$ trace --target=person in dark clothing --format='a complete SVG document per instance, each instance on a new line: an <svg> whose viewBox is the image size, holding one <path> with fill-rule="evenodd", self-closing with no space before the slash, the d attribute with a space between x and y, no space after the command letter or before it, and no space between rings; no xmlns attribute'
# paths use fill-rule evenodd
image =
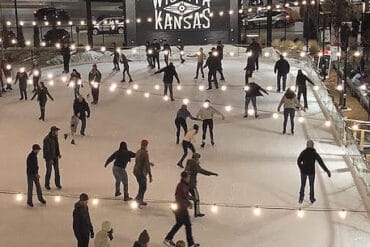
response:
<svg viewBox="0 0 370 247"><path fill-rule="evenodd" d="M146 53L148 65L149 67L153 67L153 48L149 41L147 41L145 45L146 47Z"/></svg>
<svg viewBox="0 0 370 247"><path fill-rule="evenodd" d="M194 202L194 216L197 217L202 217L205 215L201 213L200 212L200 202L199 193L197 189L197 175L198 173L203 175L210 176L218 176L218 174L204 169L200 166L200 160L199 162L200 157L201 157L199 153L194 153L191 159L188 160L185 168L185 172L189 173L190 179L189 185L190 189L189 191L191 194L193 198Z"/></svg>
<svg viewBox="0 0 370 247"><path fill-rule="evenodd" d="M93 64L92 69L89 73L88 77L89 83L90 84L93 98L93 102L92 100L91 104L98 104L100 85L102 77L101 72L97 69L97 65L95 64Z"/></svg>
<svg viewBox="0 0 370 247"><path fill-rule="evenodd" d="M268 95L268 92L257 84L255 83L253 78L250 78L248 83L245 87L244 89L245 93L245 111L244 118L247 118L248 116L248 107L251 100L254 110L255 117L258 118L257 107L256 98L259 96L263 96L262 92Z"/></svg>
<svg viewBox="0 0 370 247"><path fill-rule="evenodd" d="M44 82L40 82L32 98L30 99L32 100L37 96L37 101L39 102L40 110L40 115L39 120L45 121L45 111L47 99L48 96L52 101L54 101L53 97L50 94L47 88L44 84Z"/></svg>
<svg viewBox="0 0 370 247"><path fill-rule="evenodd" d="M83 193L82 193L78 202L75 203L73 213L73 228L74 234L77 240L77 247L88 247L90 238L94 238L94 232L89 213L88 204L88 202L89 198L87 194Z"/></svg>
<svg viewBox="0 0 370 247"><path fill-rule="evenodd" d="M85 136L86 123L88 117L89 119L90 115L90 109L88 104L85 100L82 95L79 95L77 99L74 100L73 109L75 117L76 115L81 121L81 127L80 134L83 136Z"/></svg>
<svg viewBox="0 0 370 247"><path fill-rule="evenodd" d="M128 201L133 199L129 197L128 186L128 176L126 170L127 165L131 160L131 158L134 158L136 154L134 152L128 151L126 142L121 142L120 145L119 149L112 154L106 161L104 167L106 167L113 161L114 161L113 170L113 174L115 178L115 195L116 197L121 195L120 188L121 183L123 184L124 192L124 201Z"/></svg>
<svg viewBox="0 0 370 247"><path fill-rule="evenodd" d="M64 70L63 73L69 73L69 69L70 57L71 57L70 53L70 49L67 43L64 43L62 48L61 50L61 54L63 57Z"/></svg>
<svg viewBox="0 0 370 247"><path fill-rule="evenodd" d="M119 61L120 59L120 55L115 46L112 48L114 49L113 54L113 62L114 68L111 70L116 71L120 71Z"/></svg>
<svg viewBox="0 0 370 247"><path fill-rule="evenodd" d="M24 68L21 68L19 72L17 72L16 77L14 84L15 86L18 80L19 82L19 87L21 98L18 100L23 100L23 99L27 100L27 85L28 77L27 73Z"/></svg>
<svg viewBox="0 0 370 247"><path fill-rule="evenodd" d="M50 180L52 169L52 167L54 167L55 177L55 184L58 189L62 189L61 183L60 183L59 160L61 157L59 146L58 137L58 132L60 129L55 126L52 126L50 131L48 135L44 138L43 143L43 156L46 162L45 188L50 191Z"/></svg>
<svg viewBox="0 0 370 247"><path fill-rule="evenodd" d="M39 79L41 78L41 71L39 67L38 68L38 64L39 63L35 62L34 63L30 73L29 72L29 76L33 75L33 86L34 88L32 92L36 92L36 91L38 88Z"/></svg>
<svg viewBox="0 0 370 247"><path fill-rule="evenodd" d="M80 95L80 91L79 93L80 87L83 87L83 84L81 78L81 74L75 69L74 68L70 76L69 83L68 81L67 86L68 88L70 84L73 83L74 93L75 99Z"/></svg>
<svg viewBox="0 0 370 247"><path fill-rule="evenodd" d="M303 73L301 69L299 69L298 72L296 79L296 90L298 90L298 94L297 96L299 103L300 101L301 95L303 95L304 103L304 108L308 109L307 96L307 90L306 81L307 81L313 85L315 85L314 84L311 79L310 79L305 75Z"/></svg>
<svg viewBox="0 0 370 247"><path fill-rule="evenodd" d="M2 62L1 67L4 75L4 79L5 79L7 85L6 90L12 90L11 84L12 78L12 68L10 64L9 65L5 59L3 59ZM5 92L5 90L2 91Z"/></svg>
<svg viewBox="0 0 370 247"><path fill-rule="evenodd" d="M180 59L181 63L184 63L185 61L184 57L183 59L184 53L184 46L182 43L176 46L179 50L180 55Z"/></svg>
<svg viewBox="0 0 370 247"><path fill-rule="evenodd" d="M131 62L131 60L127 59L128 58L124 55L126 54L122 54L121 56L121 60L120 61L123 65L123 80L122 78L121 82L125 82L125 74L126 72L129 78L129 83L133 82L132 78L130 74L129 67L129 62Z"/></svg>
<svg viewBox="0 0 370 247"><path fill-rule="evenodd" d="M250 45L247 50L247 52L252 52L252 56L253 63L255 70L259 70L259 57L262 53L262 50L260 44L254 39L252 39L252 41Z"/></svg>
<svg viewBox="0 0 370 247"><path fill-rule="evenodd" d="M46 204L46 202L44 198L43 197L40 183L39 179L40 177L38 172L39 168L38 164L38 160L37 156L41 148L37 143L32 146L32 150L30 154L28 155L26 163L27 165L27 181L28 185L27 204L28 206L33 207L32 197L33 193L33 184L35 184L37 193L38 199L42 204Z"/></svg>
<svg viewBox="0 0 370 247"><path fill-rule="evenodd" d="M194 79L198 79L199 69L201 72L203 80L204 78L204 74L203 67L205 58L206 60L206 55L203 50L203 48L200 48L196 55L188 55L188 57L197 57L197 65L196 74L194 78Z"/></svg>
<svg viewBox="0 0 370 247"><path fill-rule="evenodd" d="M3 59L0 64L0 84L1 88L0 89L0 97L2 93L5 92L6 92L4 85L4 81L6 81L6 77L5 77L3 69L4 69L5 65L5 63ZM3 76L4 74L4 78L3 80Z"/></svg>
<svg viewBox="0 0 370 247"><path fill-rule="evenodd" d="M250 79L253 75L253 73L255 69L255 62L253 56L248 56L247 63L246 67L244 68L245 72L245 85L247 85L249 81L249 77Z"/></svg>
<svg viewBox="0 0 370 247"><path fill-rule="evenodd" d="M209 55L204 66L204 68L208 67L208 83L209 85L207 90L211 90L212 88L212 83L213 81L217 90L218 88L218 83L216 73L219 68L221 65L220 60L217 56L217 52L213 51L214 52L209 52Z"/></svg>
<svg viewBox="0 0 370 247"><path fill-rule="evenodd" d="M281 88L281 78L283 82L282 89L285 92L287 75L288 74L290 70L290 66L287 60L285 60L283 55L280 55L280 59L275 63L274 71L275 75L277 71L277 92L280 92Z"/></svg>
<svg viewBox="0 0 370 247"><path fill-rule="evenodd" d="M152 44L153 50L153 63L152 68L155 68L157 62L158 69L159 71L160 67L159 55L161 48L161 46L159 42L155 39L154 39Z"/></svg>
<svg viewBox="0 0 370 247"><path fill-rule="evenodd" d="M200 120L197 118L192 116L192 115L187 108L187 105L183 104L179 110L177 112L175 121L176 129L176 138L177 136L176 144L179 144L179 140L181 127L182 127L184 131L184 136L188 131L186 120L189 116L192 120Z"/></svg>
<svg viewBox="0 0 370 247"><path fill-rule="evenodd" d="M217 70L220 74L221 76L220 80L222 81L225 80L223 73L222 62L224 55L224 51L223 53L224 46L220 40L219 42L218 40L216 49L212 49L213 53L215 51L217 52L217 56L216 57L219 61L219 68L218 66Z"/></svg>
<svg viewBox="0 0 370 247"><path fill-rule="evenodd" d="M325 165L321 157L314 148L314 142L311 140L307 140L307 148L303 151L302 151L297 160L297 164L300 170L301 178L301 185L299 199L299 203L303 203L305 188L307 177L309 178L310 190L310 200L312 204L316 201L314 193L315 170L315 161L317 161L322 169L327 173L328 177L331 177L331 173Z"/></svg>
<svg viewBox="0 0 370 247"><path fill-rule="evenodd" d="M140 234L137 241L136 240L133 246L134 247L148 247L148 244L150 240L150 237L147 231L148 230L143 230Z"/></svg>
<svg viewBox="0 0 370 247"><path fill-rule="evenodd" d="M169 57L172 56L172 51L170 45L166 42L168 41L166 41L163 46L164 56L164 60L167 67L169 64Z"/></svg>
<svg viewBox="0 0 370 247"><path fill-rule="evenodd" d="M180 81L177 73L175 67L171 61L168 66L157 71L154 73L156 74L164 72L163 80L164 84L164 94L166 97L167 93L167 92L169 88L171 101L174 101L173 92L173 87L172 85L174 76L176 79L178 84L180 84Z"/></svg>
<svg viewBox="0 0 370 247"><path fill-rule="evenodd" d="M189 189L190 175L186 172L181 172L181 180L177 186L175 196L177 208L174 212L176 219L176 224L172 228L168 234L167 234L163 243L167 246L175 246L173 239L175 235L182 226L185 225L186 234L187 242L189 247L197 247L201 245L195 243L192 234L191 220L189 215L188 208L191 208L191 203L190 201L192 198L189 193Z"/></svg>

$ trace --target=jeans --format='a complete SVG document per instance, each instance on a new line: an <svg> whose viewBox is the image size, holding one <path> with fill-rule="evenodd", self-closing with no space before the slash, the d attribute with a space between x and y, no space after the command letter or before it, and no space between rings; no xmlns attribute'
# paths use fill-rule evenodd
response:
<svg viewBox="0 0 370 247"><path fill-rule="evenodd" d="M255 68L257 70L259 70L259 56L255 56L253 60L254 60Z"/></svg>
<svg viewBox="0 0 370 247"><path fill-rule="evenodd" d="M167 94L168 89L170 93L170 97L172 101L173 99L173 88L172 83L164 83L164 95L168 95Z"/></svg>
<svg viewBox="0 0 370 247"><path fill-rule="evenodd" d="M214 141L213 134L213 119L205 119L204 121L203 119L202 128L203 132L202 137L202 142L204 142L206 138L207 127L209 127L209 129L211 141L212 142Z"/></svg>
<svg viewBox="0 0 370 247"><path fill-rule="evenodd" d="M28 203L32 203L33 189L33 184L35 184L36 188L36 190L39 202L44 200L42 194L41 186L38 178L34 175L27 175L28 191L27 197L27 201Z"/></svg>
<svg viewBox="0 0 370 247"><path fill-rule="evenodd" d="M256 96L251 97L247 97L246 95L245 100L245 114L248 115L248 107L251 100L252 102L252 103L255 113L255 115L257 115L257 111Z"/></svg>
<svg viewBox="0 0 370 247"><path fill-rule="evenodd" d="M128 178L126 170L123 168L115 166L114 165L112 170L115 178L115 193L120 192L120 187L121 183L123 184L124 192L124 196L127 197L129 196L128 189Z"/></svg>
<svg viewBox="0 0 370 247"><path fill-rule="evenodd" d="M155 68L157 62L158 69L160 69L160 67L159 54L157 54L153 56L153 68Z"/></svg>
<svg viewBox="0 0 370 247"><path fill-rule="evenodd" d="M69 67L70 57L63 57L64 69L64 73L69 73Z"/></svg>
<svg viewBox="0 0 370 247"><path fill-rule="evenodd" d="M93 101L94 103L98 103L99 95L99 87L97 88L92 88L92 93Z"/></svg>
<svg viewBox="0 0 370 247"><path fill-rule="evenodd" d="M114 67L113 70L119 71L120 69L119 62L115 60L113 62Z"/></svg>
<svg viewBox="0 0 370 247"><path fill-rule="evenodd" d="M168 55L164 55L164 60L167 67L169 63L169 53Z"/></svg>
<svg viewBox="0 0 370 247"><path fill-rule="evenodd" d="M125 74L126 72L129 78L130 83L132 80L132 78L129 71L129 67L124 67L123 72L123 81L125 81Z"/></svg>
<svg viewBox="0 0 370 247"><path fill-rule="evenodd" d="M137 180L139 188L138 193L136 197L136 200L143 202L144 199L144 195L146 191L147 187L147 180L146 176L145 176L141 174L135 174L135 176Z"/></svg>
<svg viewBox="0 0 370 247"><path fill-rule="evenodd" d="M248 69L247 69L245 73L245 84L246 86L249 82L249 78L252 77L253 73L253 71L252 71Z"/></svg>
<svg viewBox="0 0 370 247"><path fill-rule="evenodd" d="M283 84L282 89L284 92L286 87L287 74L278 74L277 77L277 91L280 91L281 89L281 79L283 80Z"/></svg>
<svg viewBox="0 0 370 247"><path fill-rule="evenodd" d="M39 101L40 111L40 116L41 120L45 120L45 115L46 101Z"/></svg>
<svg viewBox="0 0 370 247"><path fill-rule="evenodd" d="M199 70L201 71L202 77L203 78L204 78L203 63L204 62L198 62L197 65L196 74L195 78L198 78Z"/></svg>
<svg viewBox="0 0 370 247"><path fill-rule="evenodd" d="M194 243L194 241L192 235L192 230L191 226L190 217L187 209L179 209L178 211L174 212L175 214L176 219L176 223L172 228L165 238L167 240L171 240L173 239L175 235L182 226L183 225L185 225L186 235L188 246L192 246Z"/></svg>
<svg viewBox="0 0 370 247"><path fill-rule="evenodd" d="M77 243L77 247L89 247L89 242L90 238L88 234L87 236L84 236L77 239L78 245Z"/></svg>
<svg viewBox="0 0 370 247"><path fill-rule="evenodd" d="M294 130L294 123L295 109L293 108L285 108L284 111L284 115L283 130L285 133L287 124L288 117L290 117L291 127L291 131L293 134Z"/></svg>
<svg viewBox="0 0 370 247"><path fill-rule="evenodd" d="M194 199L194 215L199 215L200 213L200 200L199 193L196 187L189 189L189 191L190 193Z"/></svg>
<svg viewBox="0 0 370 247"><path fill-rule="evenodd" d="M87 121L85 117L79 120L81 120L81 128L80 133L81 135L85 135L86 123Z"/></svg>
<svg viewBox="0 0 370 247"><path fill-rule="evenodd" d="M38 88L38 84L40 77L35 77L34 75L33 80L33 84L34 90L35 92Z"/></svg>
<svg viewBox="0 0 370 247"><path fill-rule="evenodd" d="M220 73L221 78L219 79L224 80L225 80L223 73L223 72L222 68L220 68L216 70ZM216 88L217 88L217 87L216 86Z"/></svg>
<svg viewBox="0 0 370 247"><path fill-rule="evenodd" d="M298 91L297 97L299 102L300 102L301 95L303 95L304 103L304 107L307 108L308 108L307 97L307 88L305 87L300 87L299 86Z"/></svg>
<svg viewBox="0 0 370 247"><path fill-rule="evenodd" d="M186 120L182 118L176 118L175 121L176 129L177 129L176 133L177 139L179 139L181 127L182 127L184 131L184 135L186 134L188 130Z"/></svg>
<svg viewBox="0 0 370 247"><path fill-rule="evenodd" d="M301 182L300 195L299 199L302 200L304 199L305 186L306 184L307 177L309 178L310 192L310 199L311 201L315 199L314 192L314 188L315 174L305 174L301 173Z"/></svg>
<svg viewBox="0 0 370 247"><path fill-rule="evenodd" d="M183 141L182 143L183 151L184 152L179 162L177 162L179 163L177 164L182 166L182 164L185 158L187 157L188 153L188 149L189 149L193 152L191 153L195 153L195 149L192 143L184 140Z"/></svg>
<svg viewBox="0 0 370 247"><path fill-rule="evenodd" d="M216 88L218 88L218 83L216 73L218 71L209 70L208 75L208 80L210 90L212 87L212 82L214 82Z"/></svg>
<svg viewBox="0 0 370 247"><path fill-rule="evenodd" d="M20 87L20 92L21 98L19 99L23 99L27 100L27 93L26 89L21 89Z"/></svg>
<svg viewBox="0 0 370 247"><path fill-rule="evenodd" d="M81 86L77 84L75 84L74 91L74 93L75 99L79 97L78 96L80 95L80 92L79 91Z"/></svg>
<svg viewBox="0 0 370 247"><path fill-rule="evenodd" d="M45 183L45 187L49 187L50 185L50 180L52 169L54 166L55 178L55 184L57 187L61 187L60 178L59 165L58 158L57 158L50 160L46 160L46 170Z"/></svg>

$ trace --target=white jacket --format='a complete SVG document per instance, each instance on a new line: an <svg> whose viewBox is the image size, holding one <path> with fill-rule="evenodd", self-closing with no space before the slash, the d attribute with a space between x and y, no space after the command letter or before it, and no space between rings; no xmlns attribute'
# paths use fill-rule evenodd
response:
<svg viewBox="0 0 370 247"><path fill-rule="evenodd" d="M197 114L197 117L202 120L211 119L213 119L214 115L216 114L222 117L224 117L224 115L211 106L206 107L208 108L202 107Z"/></svg>
<svg viewBox="0 0 370 247"><path fill-rule="evenodd" d="M95 247L110 247L110 240L108 236L108 232L112 229L111 227L111 223L108 221L106 221L102 223L102 230L97 233L95 237L94 244L95 242Z"/></svg>

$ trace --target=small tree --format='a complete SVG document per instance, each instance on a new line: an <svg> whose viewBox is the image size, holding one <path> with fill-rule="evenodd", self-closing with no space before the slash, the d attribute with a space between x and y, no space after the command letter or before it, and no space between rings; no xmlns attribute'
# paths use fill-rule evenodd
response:
<svg viewBox="0 0 370 247"><path fill-rule="evenodd" d="M8 29L6 23L6 22L3 18L2 23L2 38L3 46L5 49L9 47L9 42Z"/></svg>
<svg viewBox="0 0 370 247"><path fill-rule="evenodd" d="M20 47L25 47L25 41L23 33L23 30L21 25L18 25L17 36L17 40L19 48Z"/></svg>
<svg viewBox="0 0 370 247"><path fill-rule="evenodd" d="M36 24L34 27L34 31L33 38L34 46L35 48L39 48L40 46L40 33L39 28Z"/></svg>

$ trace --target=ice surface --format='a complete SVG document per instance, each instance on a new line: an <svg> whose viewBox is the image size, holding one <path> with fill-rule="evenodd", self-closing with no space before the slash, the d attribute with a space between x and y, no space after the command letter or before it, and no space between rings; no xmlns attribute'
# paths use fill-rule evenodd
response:
<svg viewBox="0 0 370 247"><path fill-rule="evenodd" d="M72 112L73 91L57 78L55 86L48 89L56 101L47 103L45 123L38 121L38 102L18 102L18 89L0 99L0 143L1 147L0 164L0 190L26 192L25 159L33 143L41 143L51 126L56 125L61 128L60 141L62 156L60 162L63 190L59 191L52 188L51 195L77 195L85 191L91 196L114 198L114 183L111 168L103 168L105 160L118 146L121 140L125 140L131 150L136 151L142 138L148 139L150 159L156 164L153 170L154 182L148 186L147 198L150 205L143 209L134 211L121 200L100 201L96 207L90 203L90 214L97 233L103 220L111 220L116 235L110 246L131 246L143 228L147 229L151 236L150 246L158 247L174 222L174 218L168 203L152 203L151 200L172 201L180 172L176 164L182 153L181 147L175 144L175 134L174 117L184 97L190 100L189 109L195 115L204 99L210 99L214 106L226 115L224 122L218 118L215 122L215 147L210 146L208 138L205 149L195 148L202 154L201 163L204 168L219 173L219 177L199 177L199 189L202 202L291 207L298 208L299 173L296 164L296 157L305 146L306 138L312 138L333 175L330 180L322 170L317 169L316 186L317 202L309 208L339 208L364 209L364 205L343 157L343 149L337 146L329 129L324 126L324 117L310 89L309 92L309 112L297 114L306 117L303 124L296 122L296 136L282 135L282 115L276 120L272 118L282 94L275 93L275 77L272 70L273 61L264 59L255 75L256 81L264 87L273 86L270 96L258 97L259 119L249 118L244 120L244 95L243 91L245 56L224 61L226 91L199 92L198 85L206 80L193 81L196 59L189 59L182 65L175 61L183 87L181 91L175 90L176 101L172 103L163 101L161 75L154 76L144 62L131 62L132 76L140 91L127 95L124 90L129 86L120 83L122 73L111 73L112 63L97 65L102 72L104 85L101 91L99 105L91 106L92 113L87 125L86 137L77 137L75 147L61 137L63 133L69 131L69 123ZM299 246L303 247L322 246L340 246L361 247L370 246L370 225L368 216L364 213L348 213L346 220L339 219L337 212L306 212L303 219L296 218L296 211L272 210L263 210L261 217L255 217L250 209L226 208L220 206L218 215L211 214L210 207L201 206L206 218L192 219L194 238L204 246ZM72 230L72 209L76 199L64 198L58 205L51 196L46 197L47 207L40 206L34 196L35 209L25 207L25 201L16 202L13 195L0 195L0 235L4 246L44 246L63 247L76 245ZM130 196L136 196L137 185L132 173L133 164L128 164ZM77 67L85 81L91 65L82 65ZM41 185L44 181L45 166L41 154L39 158ZM110 83L116 83L120 86L113 94L109 89ZM182 228L175 239L185 239L185 234ZM234 106L231 112L225 112L224 105ZM62 68L50 71L60 77ZM86 84L82 91L85 96L89 93L89 88ZM156 94L144 99L144 91ZM161 90L154 90L155 84L161 85ZM289 80L289 85L294 85L293 75ZM303 207L310 205L305 201ZM195 122L188 121L189 126Z"/></svg>

